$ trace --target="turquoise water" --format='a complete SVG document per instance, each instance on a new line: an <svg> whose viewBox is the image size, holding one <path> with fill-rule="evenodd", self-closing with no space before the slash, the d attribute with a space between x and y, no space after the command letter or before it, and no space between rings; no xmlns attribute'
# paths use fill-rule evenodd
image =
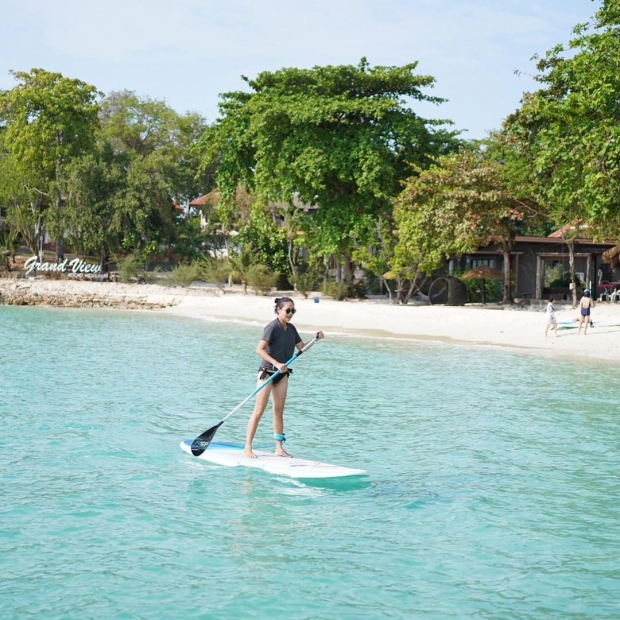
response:
<svg viewBox="0 0 620 620"><path fill-rule="evenodd" d="M188 457L178 446L180 440L193 437L221 419L252 391L257 359L253 352L262 328L202 322L155 315L0 307L0 482L0 618L376 618L620 618L620 422L617 368L436 344L329 337L296 362L287 409L287 447L294 455L368 469L366 481L298 482L243 468L223 468ZM241 441L250 405L219 429L217 441ZM270 446L270 419L259 427L257 446Z"/></svg>

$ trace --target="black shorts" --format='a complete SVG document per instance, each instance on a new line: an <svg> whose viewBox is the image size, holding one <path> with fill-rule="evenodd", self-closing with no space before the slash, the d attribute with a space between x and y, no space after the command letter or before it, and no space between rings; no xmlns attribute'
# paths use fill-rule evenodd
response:
<svg viewBox="0 0 620 620"><path fill-rule="evenodd" d="M275 374L276 370L259 367L259 376L258 378L262 381L266 380L269 377ZM279 373L277 377L271 382L275 385L284 378L292 374L292 370L290 369L283 373Z"/></svg>

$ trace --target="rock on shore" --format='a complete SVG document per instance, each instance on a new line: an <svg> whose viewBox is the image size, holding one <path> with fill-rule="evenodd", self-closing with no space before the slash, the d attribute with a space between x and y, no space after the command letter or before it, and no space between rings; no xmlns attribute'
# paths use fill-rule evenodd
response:
<svg viewBox="0 0 620 620"><path fill-rule="evenodd" d="M187 294L183 289L169 288L156 285L139 285L108 282L96 282L61 280L9 279L0 279L0 305L36 306L51 306L71 308L106 308L151 310L174 306Z"/></svg>

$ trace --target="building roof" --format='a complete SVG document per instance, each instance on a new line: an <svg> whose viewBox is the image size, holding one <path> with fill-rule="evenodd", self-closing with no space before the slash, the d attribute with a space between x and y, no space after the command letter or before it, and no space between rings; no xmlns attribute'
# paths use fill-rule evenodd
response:
<svg viewBox="0 0 620 620"><path fill-rule="evenodd" d="M574 222L563 226L558 230L552 233L547 237L552 238L562 238L568 233L572 230L588 230L588 223L583 223L580 219Z"/></svg>
<svg viewBox="0 0 620 620"><path fill-rule="evenodd" d="M213 207L219 204L221 197L219 189L215 188L210 192L188 203L190 207ZM236 191L236 202L241 205L249 205L252 201L252 199L247 191L242 187L238 187Z"/></svg>
<svg viewBox="0 0 620 620"><path fill-rule="evenodd" d="M560 236L554 236L555 234L546 237L524 236L516 236L515 241L529 243L552 244L562 245L568 243ZM585 238L578 238L573 241L579 245L587 245L605 247L611 247L615 245L614 241L607 240L602 242L596 242L591 239Z"/></svg>

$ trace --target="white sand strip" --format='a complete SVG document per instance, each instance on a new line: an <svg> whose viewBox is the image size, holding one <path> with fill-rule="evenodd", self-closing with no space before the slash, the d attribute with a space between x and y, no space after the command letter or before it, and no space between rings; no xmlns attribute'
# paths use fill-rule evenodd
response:
<svg viewBox="0 0 620 620"><path fill-rule="evenodd" d="M550 333L548 338L544 337L546 322L544 310L491 309L474 306L459 307L437 306L395 306L384 300L374 300L338 302L321 297L319 303L288 293L281 293L293 296L298 311L293 321L305 338L319 328L330 334L340 333L368 337L385 338L389 337L433 340L479 346L499 346L533 354L572 358L576 357L620 360L620 303L598 303L592 312L593 326L586 335L578 335L576 329L560 329L557 338ZM175 288L153 285L102 283L59 280L22 280L2 279L0 283L0 294L4 299L20 290L43 305L62 305L74 307L102 306L101 300L117 307L150 308L163 307L152 311L205 320L237 321L257 325L257 340L264 325L272 319L275 294L268 297L242 294L239 289L224 293L215 288L199 287ZM578 310L556 304L558 322L571 321L578 316ZM604 325L615 322L618 326Z"/></svg>

